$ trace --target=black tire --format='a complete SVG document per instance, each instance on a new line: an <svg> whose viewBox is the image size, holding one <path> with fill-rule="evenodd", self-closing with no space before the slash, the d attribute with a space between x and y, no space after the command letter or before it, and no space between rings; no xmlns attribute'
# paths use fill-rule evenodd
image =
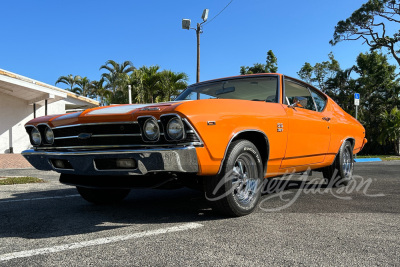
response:
<svg viewBox="0 0 400 267"><path fill-rule="evenodd" d="M332 165L324 168L323 171L323 176L327 181L329 186L334 187L347 186L352 179L354 167L353 150L351 143L349 141L345 141L342 145Z"/></svg>
<svg viewBox="0 0 400 267"><path fill-rule="evenodd" d="M263 166L260 154L256 146L252 143L246 140L238 140L231 143L220 174L212 177L208 177L204 179L206 197L210 202L214 208L223 213L230 216L243 216L251 213L256 208L261 196L261 187L263 180Z"/></svg>
<svg viewBox="0 0 400 267"><path fill-rule="evenodd" d="M86 201L97 204L110 204L117 203L121 201L129 194L130 190L131 189L109 189L89 188L77 186L77 190L79 193Z"/></svg>

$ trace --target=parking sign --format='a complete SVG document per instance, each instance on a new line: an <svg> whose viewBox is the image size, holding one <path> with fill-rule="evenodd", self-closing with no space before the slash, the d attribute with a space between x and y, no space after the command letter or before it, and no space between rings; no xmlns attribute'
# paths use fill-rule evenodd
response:
<svg viewBox="0 0 400 267"><path fill-rule="evenodd" d="M358 106L360 101L360 94L359 93L355 93L354 96L354 105Z"/></svg>

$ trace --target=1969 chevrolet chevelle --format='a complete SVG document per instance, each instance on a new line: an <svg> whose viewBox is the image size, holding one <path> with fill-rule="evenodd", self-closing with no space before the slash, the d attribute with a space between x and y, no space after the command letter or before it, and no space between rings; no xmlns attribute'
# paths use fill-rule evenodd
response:
<svg viewBox="0 0 400 267"><path fill-rule="evenodd" d="M106 203L122 200L133 187L166 187L172 183L202 188L213 207L228 215L239 216L249 214L254 210L261 196L261 187L265 178L281 176L289 172L303 172L309 170L322 171L325 178L334 185L345 185L351 180L353 171L353 155L359 152L367 141L365 137L365 130L359 122L340 108L333 100L315 88L299 80L279 74L257 74L218 79L194 84L188 87L172 102L155 104L117 105L92 109L76 113L39 117L28 122L25 126L33 148L22 153L35 168L42 170L54 170L60 173L60 182L75 186L83 198L94 203Z"/></svg>

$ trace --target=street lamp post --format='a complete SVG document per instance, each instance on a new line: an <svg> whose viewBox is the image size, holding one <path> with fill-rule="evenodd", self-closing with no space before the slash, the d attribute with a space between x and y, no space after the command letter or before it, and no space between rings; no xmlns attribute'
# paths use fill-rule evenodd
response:
<svg viewBox="0 0 400 267"><path fill-rule="evenodd" d="M202 29L201 25L207 21L208 17L209 9L204 9L202 16L202 18L203 22L199 23L197 23L197 27L195 28L190 28L191 20L189 19L182 19L182 29L188 29L186 30L193 29L196 31L197 43L197 64L196 79L196 83L200 82L200 34L202 33Z"/></svg>

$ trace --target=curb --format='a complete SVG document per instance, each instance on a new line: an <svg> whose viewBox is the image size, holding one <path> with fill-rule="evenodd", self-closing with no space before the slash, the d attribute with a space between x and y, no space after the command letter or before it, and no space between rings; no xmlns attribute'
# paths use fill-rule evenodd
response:
<svg viewBox="0 0 400 267"><path fill-rule="evenodd" d="M356 162L376 162L383 161L379 158L358 158L353 160Z"/></svg>

